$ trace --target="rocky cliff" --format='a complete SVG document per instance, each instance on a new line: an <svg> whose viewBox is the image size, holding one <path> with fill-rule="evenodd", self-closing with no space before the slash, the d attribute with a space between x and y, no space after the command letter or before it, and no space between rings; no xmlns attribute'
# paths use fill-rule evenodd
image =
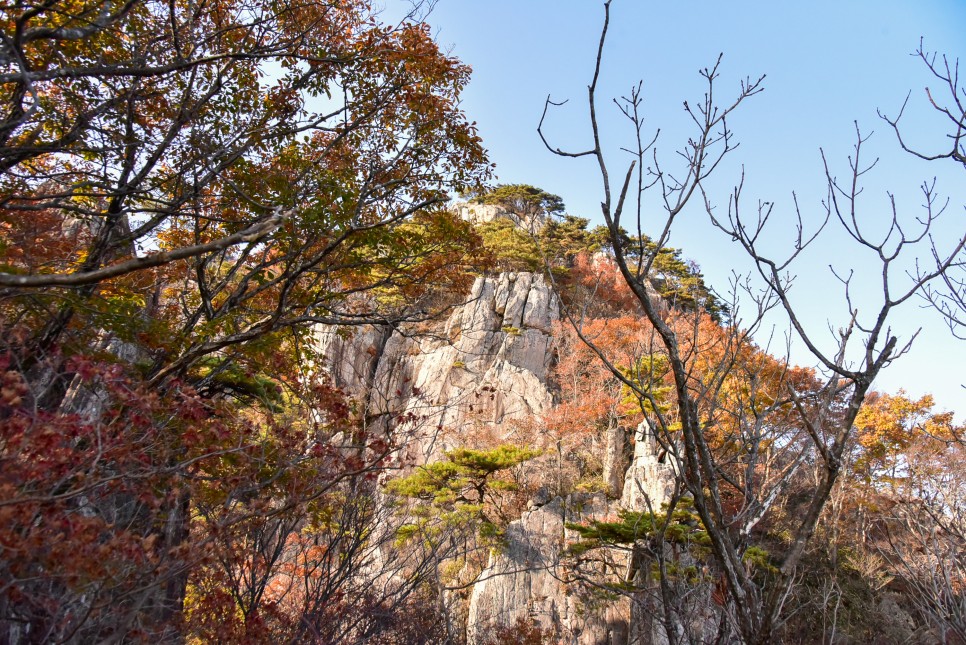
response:
<svg viewBox="0 0 966 645"><path fill-rule="evenodd" d="M408 437L406 458L411 462L425 463L439 459L444 450L456 447L467 433L488 430L501 439L512 439L514 422L538 419L555 405L548 374L554 357L553 324L559 319L558 299L541 274L505 273L477 278L469 295L435 331L416 335L397 329L363 327L350 331L327 328L317 330L318 345L332 379L365 403L368 422L385 431ZM651 642L653 638L640 638L642 618L629 597L581 593L573 578L581 573L569 570L565 550L578 538L566 523L613 519L619 509L646 510L648 503L658 510L672 489L673 471L665 464L659 447L643 427L637 430L632 456L626 430L613 427L603 439L605 492L552 497L544 492L531 500L528 511L507 526L504 549L495 550L470 590L466 623L467 643L482 644L499 628L512 626L519 618L535 623L562 643L581 645ZM609 556L619 564L626 554L614 553Z"/></svg>
<svg viewBox="0 0 966 645"><path fill-rule="evenodd" d="M647 604L630 596L616 597L610 594L581 594L575 582L586 572L569 570L564 551L579 538L575 532L566 528L567 523L582 523L592 520L613 520L620 508L636 511L661 508L673 490L673 468L665 463L662 452L646 426L638 427L633 460L624 480L623 495L619 500L610 500L602 493L591 495L572 494L564 498L558 497L525 513L508 527L505 549L491 554L490 561L473 588L467 623L467 641L472 645L482 642L494 627L513 625L519 618L529 618L554 635L557 642L575 645L623 645L642 642L663 642L658 624L649 617ZM627 570L629 553L616 550L604 555L610 566Z"/></svg>
<svg viewBox="0 0 966 645"><path fill-rule="evenodd" d="M604 494L557 497L540 507L527 512L518 520L511 523L506 532L504 550L491 553L490 562L478 578L471 595L467 625L467 642L472 644L484 642L486 635L493 633L494 628L511 626L520 618L529 619L554 636L556 642L582 644L627 644L629 611L626 600L597 598L591 606L568 581L573 577L564 557L565 548L577 537L565 527L567 523L607 518L612 513Z"/></svg>
<svg viewBox="0 0 966 645"><path fill-rule="evenodd" d="M504 273L497 276L477 278L466 301L454 310L445 323L433 333L415 335L376 327L363 327L349 334L342 330L320 327L316 336L333 381L366 402L366 418L388 430L415 435L423 461L456 444L459 433L471 426L504 430L510 421L537 418L553 406L553 396L546 377L553 357L551 327L560 316L556 297L542 275L527 273Z"/></svg>
<svg viewBox="0 0 966 645"><path fill-rule="evenodd" d="M523 229L532 233L539 232L548 221L548 217L542 213L536 212L523 216L499 205L462 203L455 207L457 214L463 219L477 224L490 222L500 219L507 219Z"/></svg>

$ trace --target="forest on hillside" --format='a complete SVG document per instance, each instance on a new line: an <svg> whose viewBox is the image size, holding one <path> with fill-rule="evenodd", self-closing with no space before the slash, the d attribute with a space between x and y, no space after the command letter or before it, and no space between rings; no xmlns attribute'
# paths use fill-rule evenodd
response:
<svg viewBox="0 0 966 645"><path fill-rule="evenodd" d="M607 0L586 103L589 149L563 149L543 127L559 105L548 98L537 132L551 156L590 159L600 178L600 220L568 212L568 199L526 183L499 183L476 125L460 104L472 70L435 42L426 1L392 22L367 0L301 3L293 0L49 0L4 5L0 17L0 643L368 643L376 645L538 643L966 643L966 427L927 396L880 390L876 381L916 340L893 333L897 311L921 306L948 325L950 344L966 338L966 234L962 208L925 183L923 214L886 213L885 234L870 234L862 207L864 137L858 129L847 177L826 168L825 222L793 222L787 248L770 247L771 207L735 188L722 209L712 207L707 178L739 151L728 120L762 89L760 78L725 88L716 64L703 70L704 98L684 104L693 127L669 170L647 136L641 85L624 97L597 96L612 3ZM829 321L834 343L811 335L790 293L800 259L833 227L875 259L880 291L859 311L842 276L849 319ZM966 89L954 60L919 49L928 107L945 136L922 149L905 140L903 116L882 117L900 152L939 165L966 168ZM670 238L687 209L698 209L710 233L741 247L755 269L747 276L709 276ZM615 103L632 134L616 166L600 134L599 105ZM811 358L797 365L767 327L777 314ZM933 234L947 220L957 223L957 236Z"/></svg>

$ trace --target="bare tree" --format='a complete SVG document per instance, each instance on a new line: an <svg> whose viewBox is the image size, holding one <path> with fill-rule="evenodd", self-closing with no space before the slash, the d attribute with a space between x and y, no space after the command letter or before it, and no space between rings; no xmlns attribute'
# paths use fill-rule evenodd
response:
<svg viewBox="0 0 966 645"><path fill-rule="evenodd" d="M710 550L726 593L729 626L748 643L771 643L783 623L783 608L793 591L797 571L842 468L843 455L849 445L854 421L879 373L908 349L910 340L900 340L889 327L894 310L949 274L966 243L962 234L942 252L936 251L933 266L906 280L899 263L925 240L942 209L936 209L933 188L926 187L926 213L910 225L894 205L884 234L872 233L861 215L861 179L873 167L860 157L866 139L859 130L846 181L838 181L829 162L825 161L827 192L818 228L806 231L802 210L795 200L796 231L791 250L782 257L773 256L762 241L775 204L763 202L748 216L740 183L731 194L726 217L718 214L704 183L737 145L727 120L746 100L762 91L763 78L742 81L732 101L721 103L716 93L721 60L700 72L707 88L701 101L683 104L693 123L694 133L678 154L682 166L669 171L645 135L640 84L616 104L631 125L630 163L615 182L602 144L597 90L612 5L608 0L588 100L591 146L581 151L561 150L548 143L543 131L549 109L556 105L548 97L538 131L551 153L566 157L592 157L597 163L602 183L602 214L609 230L615 262L656 333L673 387L672 408L664 413L648 378L631 378L612 364L612 371L644 404L668 453L678 464L682 485L708 535ZM738 312L727 329L712 365L701 365L710 348L700 345L700 311L686 325L679 314L660 305L650 288L655 254L643 247L645 229L658 248L664 248L681 214L693 201L704 207L713 227L741 246L754 263L763 290L739 283L753 303L752 315L743 320ZM807 330L789 294L792 264L831 222L839 225L856 246L878 262L882 285L875 311L861 316L851 295L852 276L841 277L850 316L839 329L836 342L828 347ZM749 382L755 383L763 372L741 364L766 311L782 311L800 342L812 352L821 380L797 379L787 365L775 375L776 392L750 386L747 394L722 404L726 384L736 370L747 369ZM772 564L766 574L747 565L757 541L753 529L775 506L806 465L815 485L797 492L788 541L768 543ZM762 480L767 445L785 451L784 458L772 462L772 477ZM646 210L644 196L656 193L660 212ZM622 240L622 224L629 219L637 234ZM785 432L777 441L772 434L779 416ZM736 443L739 448L731 452L721 448ZM716 441L722 432L732 441Z"/></svg>
<svg viewBox="0 0 966 645"><path fill-rule="evenodd" d="M962 165L966 170L966 88L959 80L959 62L926 50L921 42L915 53L922 61L931 74L941 84L937 93L926 87L925 92L928 102L941 121L946 123L949 129L947 146L933 151L926 151L904 137L900 126L911 96L910 92L895 118L880 111L879 115L893 130L902 149L913 156L928 161L950 161ZM938 285L927 285L922 294L946 319L951 331L957 338L966 339L966 259L959 257L950 269L944 272ZM933 260L938 265L942 264L942 254L934 249ZM926 187L927 195L932 191Z"/></svg>
<svg viewBox="0 0 966 645"><path fill-rule="evenodd" d="M943 642L966 642L966 594L963 587L966 582L966 490L960 461L951 465L946 473L925 483L931 487L937 485L943 487L920 492L919 496L906 499L897 504L885 523L886 539L878 551L910 590L909 597L912 603L919 611L933 634ZM962 460L962 445L954 453Z"/></svg>

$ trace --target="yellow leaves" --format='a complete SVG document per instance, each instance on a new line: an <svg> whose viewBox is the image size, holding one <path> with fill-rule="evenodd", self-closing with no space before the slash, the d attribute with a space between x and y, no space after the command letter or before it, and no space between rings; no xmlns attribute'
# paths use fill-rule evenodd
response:
<svg viewBox="0 0 966 645"><path fill-rule="evenodd" d="M857 474L871 484L884 483L896 483L897 479L915 475L914 469L910 469L910 463L917 461L924 467L929 462L947 452L950 445L958 445L962 440L964 428L954 425L952 412L933 413L934 399L929 393L917 399L908 397L903 390L894 395L875 393L870 394L865 405L856 418L855 424L856 450L853 467Z"/></svg>
<svg viewBox="0 0 966 645"><path fill-rule="evenodd" d="M858 442L867 449L879 446L885 446L895 449L903 449L908 446L918 433L923 432L927 425L935 427L947 419L941 415L937 417L931 414L931 409L934 403L932 396L927 394L917 400L909 399L903 390L895 395L873 393L858 414L855 424Z"/></svg>

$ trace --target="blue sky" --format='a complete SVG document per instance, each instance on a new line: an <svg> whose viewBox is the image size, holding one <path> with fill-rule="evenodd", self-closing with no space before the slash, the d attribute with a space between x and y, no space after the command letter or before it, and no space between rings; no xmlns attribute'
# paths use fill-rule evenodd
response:
<svg viewBox="0 0 966 645"><path fill-rule="evenodd" d="M724 53L717 93L730 98L742 78L766 75L763 93L750 99L730 123L741 145L708 186L713 200L725 209L729 192L744 169L747 207L761 200L776 202L776 206L775 250L790 239L791 193L796 191L807 225L819 219L825 188L819 148L824 149L835 174L844 178L855 137L855 123L873 138L863 147L863 157L881 159L867 179L862 212L869 229L882 224L889 207L887 191L894 193L900 213L911 220L921 213L921 182L937 178L937 191L951 202L938 238L945 241L966 228L966 185L962 169L948 163L923 163L904 154L876 111L895 114L911 91L906 126L910 139L933 151L945 145L944 131L926 104L924 87L938 88L921 61L910 55L924 38L925 49L963 60L966 81L966 2L959 1L709 2L646 3L635 0L614 0L599 97L600 120L613 174L622 174L628 159L618 148L629 143L625 122L609 101L643 79L647 123L662 130L656 148L667 165L690 132L682 101L699 99L705 89L697 72ZM503 183L530 183L562 196L570 212L599 222L600 178L591 160L563 160L550 155L535 132L546 96L571 102L551 115L546 130L557 146L587 147L586 94L603 14L602 3L589 0L440 0L429 19L440 43L475 70L462 107L477 124ZM966 411L965 343L954 339L935 314L910 301L893 325L902 339L923 328L911 352L886 371L877 385L888 392L903 387L911 394L934 393L941 408L956 409L961 419ZM862 312L874 310L879 266L835 231L830 231L798 262L795 297L812 333L830 347L829 327L840 327L846 319L841 289L828 269L857 269L854 293ZM737 246L707 225L707 215L699 207L686 214L670 241L699 264L711 284L723 290L732 271L750 268ZM811 362L797 345L792 354L803 365Z"/></svg>

